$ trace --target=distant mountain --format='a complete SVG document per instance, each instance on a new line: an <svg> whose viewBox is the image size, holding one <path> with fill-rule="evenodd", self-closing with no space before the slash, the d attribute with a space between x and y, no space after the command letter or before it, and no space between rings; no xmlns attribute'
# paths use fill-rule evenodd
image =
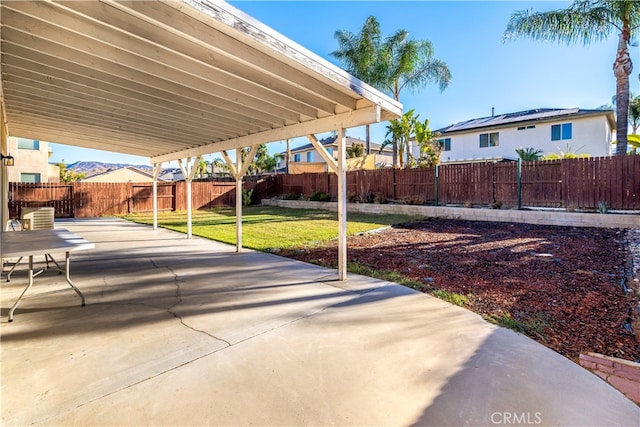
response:
<svg viewBox="0 0 640 427"><path fill-rule="evenodd" d="M113 170L119 169L128 166L132 166L141 170L151 171L152 167L148 165L136 165L116 163L107 163L92 161L79 161L74 163L67 165L67 169L80 173L85 173L86 177L88 177Z"/></svg>

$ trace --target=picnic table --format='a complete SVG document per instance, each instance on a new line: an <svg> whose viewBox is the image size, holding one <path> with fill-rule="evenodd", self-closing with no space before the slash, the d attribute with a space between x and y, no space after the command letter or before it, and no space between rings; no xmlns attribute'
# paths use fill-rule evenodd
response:
<svg viewBox="0 0 640 427"><path fill-rule="evenodd" d="M70 253L74 251L90 249L95 247L94 243L90 242L66 229L48 229L23 232L0 232L0 258L18 258L18 263L24 256L28 257L28 284L9 311L9 322L13 322L13 315L19 303L33 285L35 277L45 270L34 272L33 256L42 255L51 258L50 254L64 252L66 257L63 269L56 262L56 267L64 274L66 281L81 299L81 305L85 307L85 298L81 291L74 285L70 278ZM13 268L6 277L9 282Z"/></svg>

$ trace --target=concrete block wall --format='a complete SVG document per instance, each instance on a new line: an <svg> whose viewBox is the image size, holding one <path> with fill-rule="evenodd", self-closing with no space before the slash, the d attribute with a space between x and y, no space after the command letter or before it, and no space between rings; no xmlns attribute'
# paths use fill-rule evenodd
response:
<svg viewBox="0 0 640 427"><path fill-rule="evenodd" d="M580 365L590 370L617 389L631 400L640 405L640 364L622 359L606 356L596 353L588 353L579 355L579 361Z"/></svg>
<svg viewBox="0 0 640 427"><path fill-rule="evenodd" d="M503 210L483 208L472 208L437 206L348 203L348 212L354 212L374 214L401 214L452 219L459 219L477 221L489 221L526 223L542 225L552 225L586 227L619 228L640 228L640 215L628 214L605 214L570 212L517 210ZM293 208L319 209L333 211L337 211L337 202L319 202L273 199L264 199L261 204L266 205Z"/></svg>

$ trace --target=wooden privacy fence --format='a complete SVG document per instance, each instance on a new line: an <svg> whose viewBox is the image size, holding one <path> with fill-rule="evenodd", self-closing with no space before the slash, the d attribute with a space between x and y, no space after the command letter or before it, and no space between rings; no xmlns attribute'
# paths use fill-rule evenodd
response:
<svg viewBox="0 0 640 427"><path fill-rule="evenodd" d="M20 218L23 207L32 207L49 206L54 207L56 218L83 218L125 214L139 212L151 212L153 191L151 183L106 183L77 182L73 183L42 183L38 184L20 183L9 183L9 214L11 218ZM235 206L235 181L192 181L192 204L195 209L204 209L216 206ZM159 211L174 210L186 210L186 182L158 183L158 207ZM275 177L269 177L265 179L249 179L243 183L243 188L248 191L252 190L252 201L257 202L261 199L275 196L277 181Z"/></svg>
<svg viewBox="0 0 640 427"><path fill-rule="evenodd" d="M383 198L405 203L442 205L487 204L498 202L511 206L560 207L582 209L597 209L602 202L610 209L623 210L640 210L640 155L627 156L530 162L481 163L442 165L435 168L400 170L389 169L352 171L347 173L347 193L350 200L372 201ZM12 218L20 217L22 207L53 206L57 217L92 217L152 211L152 183L100 183L78 182L74 183L40 184L10 183L10 214ZM252 190L252 202L276 196L307 197L319 190L337 199L337 176L332 173L307 173L292 175L277 175L264 178L246 177L243 186L246 191ZM192 182L192 202L195 209L235 205L235 182L231 180ZM158 183L158 210L186 210L186 183L182 182Z"/></svg>
<svg viewBox="0 0 640 427"><path fill-rule="evenodd" d="M528 162L475 163L443 165L433 168L398 170L391 169L347 172L347 191L349 199L372 200L377 194L389 200L407 203L422 203L436 205L490 204L498 202L511 206L560 207L583 209L597 209L601 203L606 203L609 209L626 210L640 210L640 155ZM278 175L280 195L309 196L316 191L322 191L337 198L337 178L332 172L295 175Z"/></svg>

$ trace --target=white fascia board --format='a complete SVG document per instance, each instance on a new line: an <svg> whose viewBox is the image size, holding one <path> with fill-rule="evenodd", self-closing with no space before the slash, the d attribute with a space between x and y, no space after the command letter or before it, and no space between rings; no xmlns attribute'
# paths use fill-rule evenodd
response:
<svg viewBox="0 0 640 427"><path fill-rule="evenodd" d="M166 162L173 161L181 158L205 155L235 149L257 145L319 133L345 128L356 127L379 122L381 118L381 108L377 105L361 109L296 124L269 130L246 136L208 144L188 149L153 157L151 159L151 163Z"/></svg>

